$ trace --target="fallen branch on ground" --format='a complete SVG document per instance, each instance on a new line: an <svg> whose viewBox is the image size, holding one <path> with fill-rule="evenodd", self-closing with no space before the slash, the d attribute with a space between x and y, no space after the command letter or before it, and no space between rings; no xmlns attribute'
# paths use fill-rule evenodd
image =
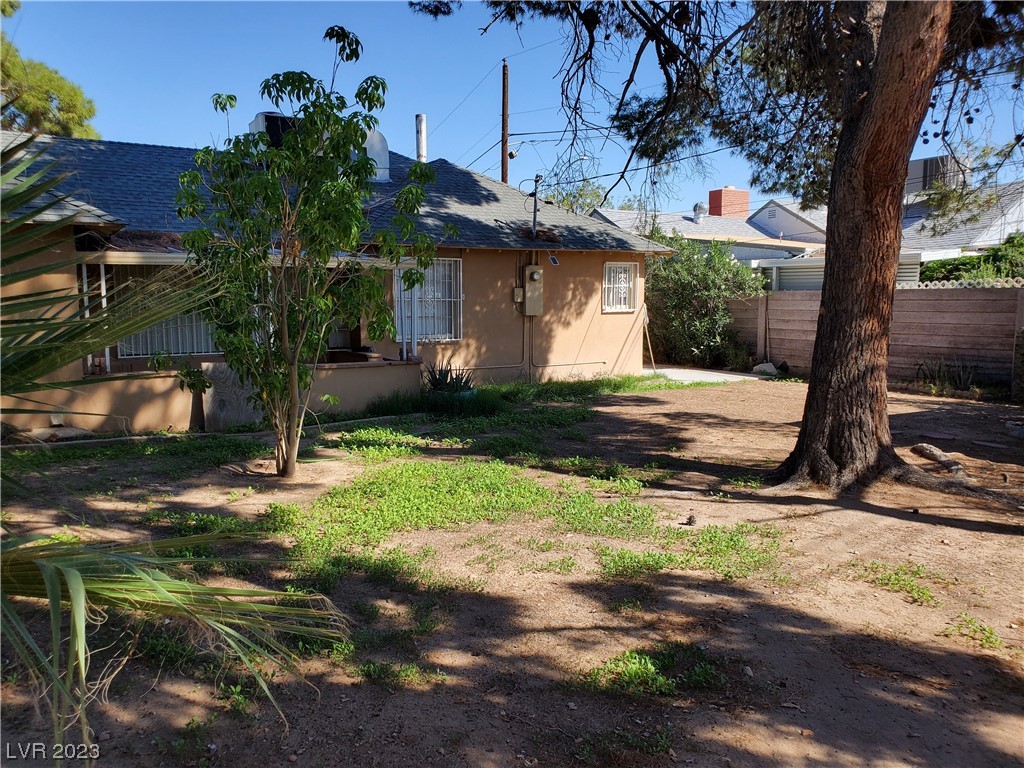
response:
<svg viewBox="0 0 1024 768"><path fill-rule="evenodd" d="M966 476L965 470L962 464L957 461L937 448L929 444L921 443L911 447L911 452L915 454L931 460L939 464L951 474L957 476Z"/></svg>

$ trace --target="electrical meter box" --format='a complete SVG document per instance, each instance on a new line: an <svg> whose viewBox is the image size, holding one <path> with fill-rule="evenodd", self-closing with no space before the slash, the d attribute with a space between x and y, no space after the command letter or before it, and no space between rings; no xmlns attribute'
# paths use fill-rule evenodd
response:
<svg viewBox="0 0 1024 768"><path fill-rule="evenodd" d="M529 316L541 315L543 311L543 267L539 265L526 265L523 269L524 297L523 304L523 314Z"/></svg>

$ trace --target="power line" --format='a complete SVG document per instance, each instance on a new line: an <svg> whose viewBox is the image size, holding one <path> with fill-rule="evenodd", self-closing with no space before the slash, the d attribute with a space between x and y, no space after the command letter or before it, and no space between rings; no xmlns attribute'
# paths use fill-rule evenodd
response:
<svg viewBox="0 0 1024 768"><path fill-rule="evenodd" d="M497 68L498 64L496 63L470 91L466 95L441 121L431 132L431 133L435 132L457 111Z"/></svg>
<svg viewBox="0 0 1024 768"><path fill-rule="evenodd" d="M546 42L518 52L510 54L504 57L506 59L525 54L556 43L561 42L560 38L556 38Z"/></svg>
<svg viewBox="0 0 1024 768"><path fill-rule="evenodd" d="M561 104L556 106L527 110L512 112L510 112L510 115L517 115L534 113L539 112L556 110L561 108Z"/></svg>
<svg viewBox="0 0 1024 768"><path fill-rule="evenodd" d="M501 62L499 59L485 74L481 79L466 95L429 133L437 132L443 124L460 108L497 68ZM552 44L559 41L556 39L509 55L501 58L505 59L524 54Z"/></svg>
<svg viewBox="0 0 1024 768"><path fill-rule="evenodd" d="M731 241L741 245L751 245L779 243L781 241L789 241L802 236L813 235L824 236L824 229L819 229L790 232L778 237L766 234L753 224L749 225L760 233L761 237L751 237L733 233L705 233L711 236L721 236L721 241ZM672 220L658 222L659 217L669 216L674 217L679 216L685 219L686 214L682 212L663 211L659 212L624 211L633 214L636 223L651 221L672 227ZM992 205L1004 213L1012 208L1016 203L1000 200L998 204ZM767 201L776 201L791 215L800 216L801 212L794 213L787 205L789 201L772 198ZM901 227L905 231L910 230L925 222L925 216ZM673 231L681 237L701 233ZM807 241L806 245L824 247L823 243ZM748 216L741 221L748 222L751 216ZM803 241L796 241L800 245L804 245ZM908 206L906 203L903 208L905 212ZM903 220L906 222L906 212Z"/></svg>
<svg viewBox="0 0 1024 768"><path fill-rule="evenodd" d="M793 198L784 198L777 196L762 198L752 199L748 202L752 205L756 203L764 203L772 201L781 201L790 200ZM1024 168L1024 160L1018 161L1008 161L998 166L1001 168ZM932 177L926 175L912 176L908 176L906 182L917 181L924 181ZM973 173L976 172L982 173L989 169L985 167L968 169ZM998 182L978 188L983 189L994 186L1001 186Z"/></svg>
<svg viewBox="0 0 1024 768"><path fill-rule="evenodd" d="M633 173L645 170L649 170L660 166L672 163L677 163L722 152L739 148L739 145L722 147L691 155L658 162L622 171L595 175L578 179L558 182L561 185L576 184L598 179L624 175L624 173Z"/></svg>
<svg viewBox="0 0 1024 768"><path fill-rule="evenodd" d="M606 131L612 129L609 127L591 127L574 130L568 128L564 129L526 132L509 133L510 137L539 135L562 134L573 134Z"/></svg>
<svg viewBox="0 0 1024 768"><path fill-rule="evenodd" d="M485 150L479 156L466 166L467 169L473 167L471 166L481 159L489 152L500 144L501 140L500 139Z"/></svg>
<svg viewBox="0 0 1024 768"><path fill-rule="evenodd" d="M494 129L500 127L500 121L489 128L470 146L454 161L456 164L484 140L486 139L487 135L490 135Z"/></svg>
<svg viewBox="0 0 1024 768"><path fill-rule="evenodd" d="M740 145L722 147L683 157L657 162L631 169L627 169L626 173L632 173L657 167L668 164L675 163L710 155L716 153L740 148ZM622 175L623 171L611 172L572 180L560 180L547 186L548 189L556 187L582 183L588 181ZM1007 161L999 166L1000 168L1013 167L1024 167L1024 161ZM749 203L764 202L781 199L777 197L750 200ZM930 177L922 175L912 177L908 176L907 181L913 181L924 180ZM972 173L976 171L982 172L987 169L983 168L971 169ZM773 138L779 138L780 134Z"/></svg>

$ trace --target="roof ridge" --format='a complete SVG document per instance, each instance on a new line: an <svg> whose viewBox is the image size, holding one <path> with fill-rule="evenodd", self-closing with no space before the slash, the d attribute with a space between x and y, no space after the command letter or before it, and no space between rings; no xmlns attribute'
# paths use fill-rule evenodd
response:
<svg viewBox="0 0 1024 768"><path fill-rule="evenodd" d="M197 151L199 147L193 148L176 145L126 141L98 138L99 139L76 137L72 137L48 134L38 134L39 138L44 141L73 142L110 145L108 144L115 144L140 147L149 147L163 149L175 149L191 151ZM1 133L11 135L20 134L27 135L25 132L13 131L4 129Z"/></svg>
<svg viewBox="0 0 1024 768"><path fill-rule="evenodd" d="M428 166L437 163L443 163L462 171L484 180L490 184L503 186L522 195L525 199L531 197L528 193L524 193L521 189L512 186L506 183L459 165L445 158L438 158L428 162Z"/></svg>

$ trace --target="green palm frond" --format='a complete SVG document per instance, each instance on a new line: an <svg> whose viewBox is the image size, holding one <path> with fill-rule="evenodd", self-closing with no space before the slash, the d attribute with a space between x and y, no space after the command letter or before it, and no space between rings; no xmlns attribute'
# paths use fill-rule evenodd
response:
<svg viewBox="0 0 1024 768"><path fill-rule="evenodd" d="M275 590L208 586L194 582L176 559L161 554L177 550L219 544L236 537L210 533L135 544L63 542L36 538L5 539L0 546L0 583L2 587L0 628L49 704L56 733L62 733L76 720L88 740L86 709L119 667L115 665L93 680L88 675L91 655L87 641L91 626L102 623L108 613L128 614L139 613L149 618L186 620L202 629L250 671L275 708L277 704L264 678L267 664L294 670L296 655L282 640L289 634L332 642L345 638L345 618L322 596L280 592ZM49 602L50 643L41 645L22 617L21 604Z"/></svg>
<svg viewBox="0 0 1024 768"><path fill-rule="evenodd" d="M103 299L69 288L17 292L17 287L41 275L85 264L80 258L23 267L25 261L71 240L71 236L57 237L61 231L70 232L77 216L44 216L69 198L54 191L67 175L57 173L57 161L46 161L43 150L34 150L34 136L15 138L1 150L3 195L0 201L0 230L3 301L0 307L0 365L3 371L0 394L14 396L44 388L42 381L55 371L165 319L195 310L209 294L209 283L193 268L176 267L161 271L149 279L129 282L116 288Z"/></svg>

